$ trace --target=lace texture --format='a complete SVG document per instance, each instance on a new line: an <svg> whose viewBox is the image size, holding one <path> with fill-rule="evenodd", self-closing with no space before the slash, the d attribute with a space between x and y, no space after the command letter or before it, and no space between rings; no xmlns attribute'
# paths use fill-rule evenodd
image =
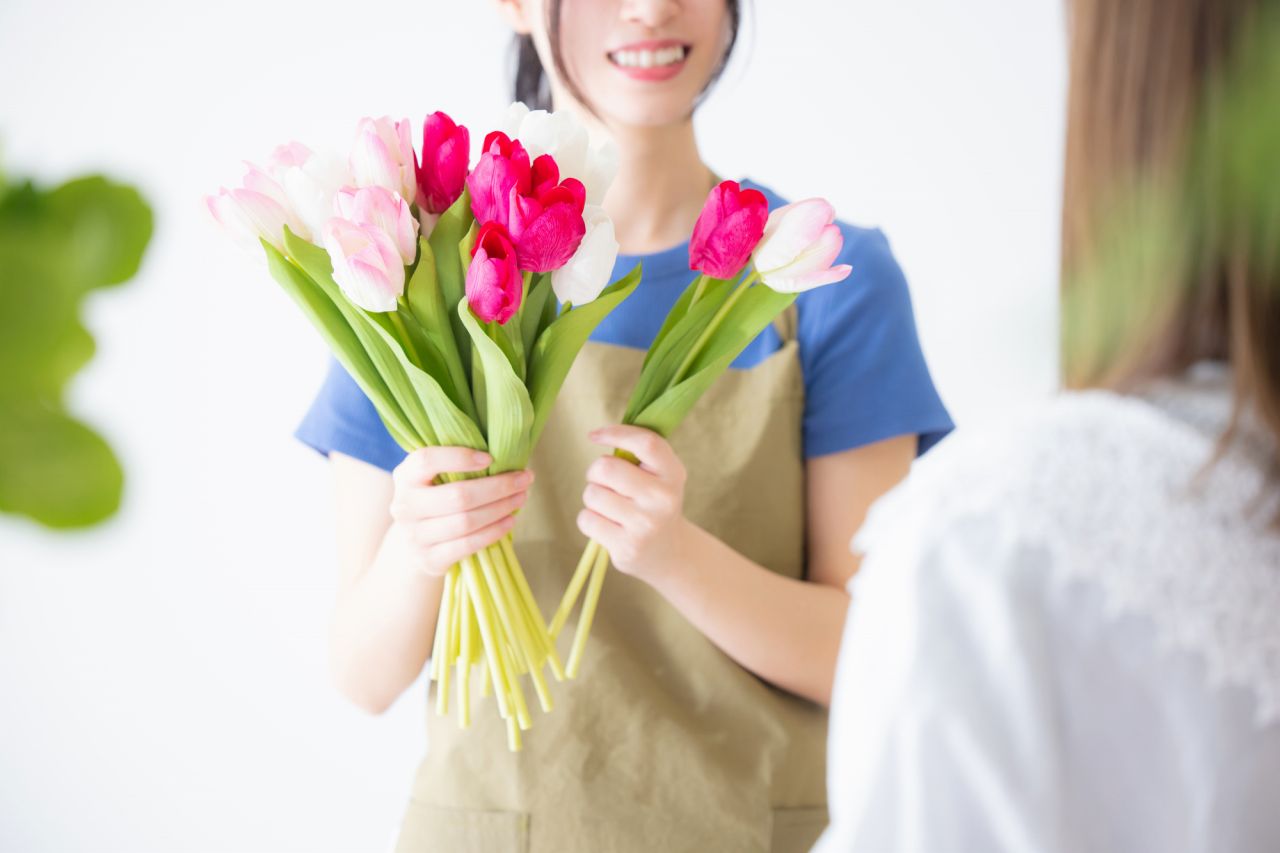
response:
<svg viewBox="0 0 1280 853"><path fill-rule="evenodd" d="M1071 393L1014 418L1011 428L957 435L921 460L911 478L875 505L854 547L868 552L904 512L932 520L922 528L944 537L948 528L975 516L1004 518L1018 541L1047 546L1055 579L1085 581L1100 588L1110 616L1133 615L1150 621L1161 649L1185 651L1200 659L1211 687L1237 686L1256 697L1255 722L1260 727L1280 723L1280 535L1272 525L1280 510L1280 485L1268 476L1275 441L1246 417L1238 438L1222 458L1209 465L1232 408L1227 375L1203 364L1183 381L1158 385L1140 398L1101 392Z"/></svg>

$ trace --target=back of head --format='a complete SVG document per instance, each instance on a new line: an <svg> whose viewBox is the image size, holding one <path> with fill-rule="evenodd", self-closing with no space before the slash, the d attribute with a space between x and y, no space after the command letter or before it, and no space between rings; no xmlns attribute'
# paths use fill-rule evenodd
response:
<svg viewBox="0 0 1280 853"><path fill-rule="evenodd" d="M1067 386L1131 389L1153 379L1179 376L1196 361L1215 360L1231 365L1237 415L1248 406L1280 445L1280 108L1280 3L1264 0L1070 0L1070 80L1062 239L1063 281L1063 367Z"/></svg>

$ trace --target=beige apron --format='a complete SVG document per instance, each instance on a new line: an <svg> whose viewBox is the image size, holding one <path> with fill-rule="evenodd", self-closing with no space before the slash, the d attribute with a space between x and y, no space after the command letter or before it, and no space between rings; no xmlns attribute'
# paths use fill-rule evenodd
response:
<svg viewBox="0 0 1280 853"><path fill-rule="evenodd" d="M551 684L555 708L546 716L536 709L521 752L509 753L504 725L487 699L474 698L472 727L460 732L454 713L444 719L429 711L427 755L420 765L396 853L686 853L801 853L810 849L826 824L825 773L826 710L771 686L728 658L647 584L611 569L602 595L579 679ZM685 515L753 561L791 578L804 576L803 386L793 306L777 320L783 347L752 369L727 371L690 413L671 441L688 470ZM570 373L531 463L539 477L516 527L516 549L544 614L553 613L586 542L576 526L587 465L606 451L585 438L591 429L619 421L645 355L639 350L589 341ZM560 637L564 656L575 624L571 620Z"/></svg>

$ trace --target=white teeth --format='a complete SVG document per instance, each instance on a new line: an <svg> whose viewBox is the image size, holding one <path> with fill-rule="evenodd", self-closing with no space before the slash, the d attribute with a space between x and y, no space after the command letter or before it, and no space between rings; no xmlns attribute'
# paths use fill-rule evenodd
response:
<svg viewBox="0 0 1280 853"><path fill-rule="evenodd" d="M686 50L683 46L675 46L655 51L648 50L628 51L619 51L611 54L611 58L615 64L624 67L632 67L647 68L670 65L681 61L685 58Z"/></svg>

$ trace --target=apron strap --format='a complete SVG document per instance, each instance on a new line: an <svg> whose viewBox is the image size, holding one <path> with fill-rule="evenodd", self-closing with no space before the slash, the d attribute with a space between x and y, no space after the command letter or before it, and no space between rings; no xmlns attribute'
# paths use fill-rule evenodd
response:
<svg viewBox="0 0 1280 853"><path fill-rule="evenodd" d="M797 304L793 302L773 321L773 325L779 336L783 345L797 338L798 316Z"/></svg>

